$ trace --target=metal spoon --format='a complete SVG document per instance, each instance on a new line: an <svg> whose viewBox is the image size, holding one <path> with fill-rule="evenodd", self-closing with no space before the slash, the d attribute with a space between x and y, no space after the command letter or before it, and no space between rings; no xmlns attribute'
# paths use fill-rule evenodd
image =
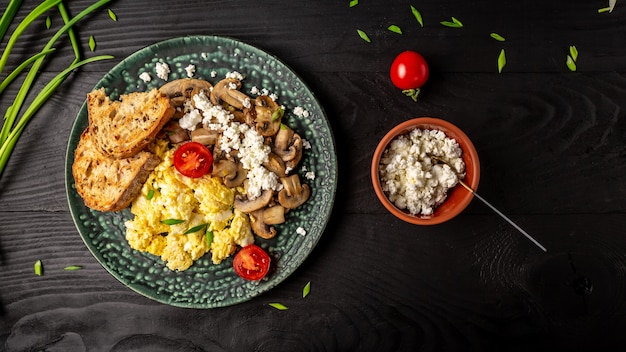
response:
<svg viewBox="0 0 626 352"><path fill-rule="evenodd" d="M459 178L458 180L459 184L490 208L531 241L542 250L545 252L548 250L536 240L524 230L494 206L476 192ZM455 169L446 161L436 156L429 155L431 159L445 164L449 166L453 170Z"/></svg>

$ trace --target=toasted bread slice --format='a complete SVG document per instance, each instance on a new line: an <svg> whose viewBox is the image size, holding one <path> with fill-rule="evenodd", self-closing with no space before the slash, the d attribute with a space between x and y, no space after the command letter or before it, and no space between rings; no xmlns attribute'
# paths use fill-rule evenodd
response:
<svg viewBox="0 0 626 352"><path fill-rule="evenodd" d="M157 134L175 113L175 109L171 103L170 98L156 88L148 92L136 92L122 95L119 100L110 100L103 88L89 92L87 104L90 127L95 142L101 152L115 158L128 158L133 156L153 142Z"/></svg>
<svg viewBox="0 0 626 352"><path fill-rule="evenodd" d="M132 157L121 159L116 159L99 152L89 127L81 135L80 140L76 149L72 169L77 192L83 199L87 207L100 211L116 211L126 208L138 195L151 172L160 161L154 154L148 151L141 151Z"/></svg>

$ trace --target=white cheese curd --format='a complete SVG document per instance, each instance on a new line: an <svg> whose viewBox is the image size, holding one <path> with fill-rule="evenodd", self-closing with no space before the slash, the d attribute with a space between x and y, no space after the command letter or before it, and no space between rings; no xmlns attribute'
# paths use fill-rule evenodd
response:
<svg viewBox="0 0 626 352"><path fill-rule="evenodd" d="M309 112L303 108L299 106L296 106L293 111L296 116L301 117L309 117Z"/></svg>
<svg viewBox="0 0 626 352"><path fill-rule="evenodd" d="M155 66L156 70L157 77L158 77L166 81L167 81L169 76L170 70L169 65L166 63L161 62L157 62Z"/></svg>
<svg viewBox="0 0 626 352"><path fill-rule="evenodd" d="M415 129L408 134L399 136L391 142L383 154L379 166L381 183L383 191L389 199L393 203L400 209L407 210L410 214L427 216L432 215L436 207L442 203L447 198L447 191L458 183L459 177L464 177L465 165L461 157L463 151L455 140L447 137L442 131ZM452 170L448 165L435 163L430 156L436 156L446 161L457 170Z"/></svg>
<svg viewBox="0 0 626 352"><path fill-rule="evenodd" d="M299 226L296 230L296 233L300 235L305 236L306 234L306 230L304 228L300 227Z"/></svg>
<svg viewBox="0 0 626 352"><path fill-rule="evenodd" d="M152 78L150 74L148 72L144 72L139 75L139 78L146 83L150 82Z"/></svg>
<svg viewBox="0 0 626 352"><path fill-rule="evenodd" d="M185 114L179 119L179 123L180 127L191 131L194 131L199 123L202 122L203 118L202 114L196 109L194 109Z"/></svg>
<svg viewBox="0 0 626 352"><path fill-rule="evenodd" d="M188 77L190 78L194 76L196 69L195 65L191 64L189 64L185 69L187 76Z"/></svg>

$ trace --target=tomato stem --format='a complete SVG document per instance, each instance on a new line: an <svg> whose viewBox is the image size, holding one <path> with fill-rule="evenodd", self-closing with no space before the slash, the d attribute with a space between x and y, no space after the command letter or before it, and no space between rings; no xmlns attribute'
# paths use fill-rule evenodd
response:
<svg viewBox="0 0 626 352"><path fill-rule="evenodd" d="M414 100L412 101L417 101L418 95L420 94L420 90L421 89L418 88L414 89L402 90L402 93L412 98Z"/></svg>

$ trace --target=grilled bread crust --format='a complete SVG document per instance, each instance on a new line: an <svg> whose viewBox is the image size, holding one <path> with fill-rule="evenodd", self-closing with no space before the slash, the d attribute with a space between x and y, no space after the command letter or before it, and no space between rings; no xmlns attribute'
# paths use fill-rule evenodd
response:
<svg viewBox="0 0 626 352"><path fill-rule="evenodd" d="M154 154L148 151L141 151L128 158L116 158L103 154L96 146L90 127L88 127L81 135L78 145L75 151L72 169L77 192L83 199L87 207L100 211L117 211L126 208L139 194L143 185L152 171L160 161Z"/></svg>
<svg viewBox="0 0 626 352"><path fill-rule="evenodd" d="M168 96L160 92L156 88L148 92L135 92L120 96L120 100L110 100L103 87L88 94L87 104L90 128L95 144L103 154L119 159L132 157L152 143L161 129L174 116L175 110Z"/></svg>

